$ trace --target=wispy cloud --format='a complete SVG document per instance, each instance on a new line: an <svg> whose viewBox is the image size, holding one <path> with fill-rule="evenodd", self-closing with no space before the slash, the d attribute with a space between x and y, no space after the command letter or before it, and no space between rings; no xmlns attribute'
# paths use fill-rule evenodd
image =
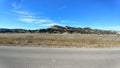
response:
<svg viewBox="0 0 120 68"><path fill-rule="evenodd" d="M21 8L21 5L16 2L13 2L12 5L13 9L17 9Z"/></svg>
<svg viewBox="0 0 120 68"><path fill-rule="evenodd" d="M22 7L22 3L25 1L23 0L19 0L19 2L17 1L18 2L13 2L11 6L14 8L11 10L12 14L16 15L17 16L17 20L21 22L32 24L35 24L41 26L45 26L58 25L58 23L57 23L53 20L46 17L45 17L38 15L36 16L34 13L36 12L32 12L25 10L23 6ZM24 10L23 11L23 9L24 9Z"/></svg>
<svg viewBox="0 0 120 68"><path fill-rule="evenodd" d="M39 24L51 23L50 24L56 23L54 21L47 19L43 18L45 19L41 18L37 18L27 17L23 17L18 20L20 21L28 23Z"/></svg>
<svg viewBox="0 0 120 68"><path fill-rule="evenodd" d="M66 23L64 22L74 23L78 23L78 21L70 20L62 20L59 22Z"/></svg>
<svg viewBox="0 0 120 68"><path fill-rule="evenodd" d="M16 2L13 2L12 5L13 8L17 8Z"/></svg>
<svg viewBox="0 0 120 68"><path fill-rule="evenodd" d="M119 30L120 28L120 26L99 26L94 28L100 29L109 30Z"/></svg>
<svg viewBox="0 0 120 68"><path fill-rule="evenodd" d="M111 28L116 29L120 29L120 26L116 26L112 27L108 27Z"/></svg>
<svg viewBox="0 0 120 68"><path fill-rule="evenodd" d="M61 25L57 23L50 23L48 24L41 24L38 26L48 26L57 25Z"/></svg>
<svg viewBox="0 0 120 68"><path fill-rule="evenodd" d="M73 27L74 26L79 27L80 25L79 24L81 24L81 22L80 21L70 20L62 20L59 22L66 24L64 23L68 23L72 24ZM77 24L79 25L74 24L77 23L79 23ZM68 25L70 26L72 26L70 25Z"/></svg>
<svg viewBox="0 0 120 68"><path fill-rule="evenodd" d="M59 21L63 23L67 21L64 20Z"/></svg>
<svg viewBox="0 0 120 68"><path fill-rule="evenodd" d="M14 8L12 9L18 9L22 8L22 3L23 5L24 0L15 0L17 1L14 0L14 1L11 6Z"/></svg>
<svg viewBox="0 0 120 68"><path fill-rule="evenodd" d="M23 11L19 10L12 10L12 12L13 12L20 15L27 15L31 14L26 11L25 11L21 10Z"/></svg>
<svg viewBox="0 0 120 68"><path fill-rule="evenodd" d="M58 25L58 23L57 23L53 20L49 19L45 17L44 18L40 16L39 17L34 15L34 14L24 10L25 11L21 10L23 11L19 10L12 10L12 12L18 15L18 21L20 21L26 23L35 24L41 26L45 26Z"/></svg>
<svg viewBox="0 0 120 68"><path fill-rule="evenodd" d="M59 8L57 9L62 10L63 10L67 8L67 7L68 6L64 5L62 6Z"/></svg>

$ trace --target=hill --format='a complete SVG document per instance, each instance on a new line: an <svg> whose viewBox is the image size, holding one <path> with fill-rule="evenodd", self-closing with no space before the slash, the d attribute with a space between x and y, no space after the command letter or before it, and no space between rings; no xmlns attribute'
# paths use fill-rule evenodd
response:
<svg viewBox="0 0 120 68"><path fill-rule="evenodd" d="M82 27L75 28L77 27L65 26L54 25L50 27L45 29L39 29L33 30L19 29L10 29L0 28L0 33L56 33L60 34L65 33L70 33L70 34L74 33L87 34L117 34L117 31L105 30L93 29L89 27L81 28Z"/></svg>
<svg viewBox="0 0 120 68"><path fill-rule="evenodd" d="M36 30L40 33L44 33L42 32L47 33L72 33L70 34L74 33L87 34L117 34L117 31L105 30L93 29L89 27L81 28L82 27L75 28L77 27L65 26L65 27L57 25L54 25L49 28L45 29L42 29Z"/></svg>

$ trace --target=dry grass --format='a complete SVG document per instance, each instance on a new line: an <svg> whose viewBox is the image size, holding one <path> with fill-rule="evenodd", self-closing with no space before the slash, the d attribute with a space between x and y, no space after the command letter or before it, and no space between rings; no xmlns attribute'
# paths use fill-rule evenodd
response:
<svg viewBox="0 0 120 68"><path fill-rule="evenodd" d="M72 34L14 34L10 33L12 34L0 34L0 45L5 45L9 46L12 45L12 46L14 45L19 46L17 45L22 46L35 46L50 47L78 47L93 48L98 48L113 47L120 47L120 36L118 35L94 35L90 34L92 35L88 35Z"/></svg>

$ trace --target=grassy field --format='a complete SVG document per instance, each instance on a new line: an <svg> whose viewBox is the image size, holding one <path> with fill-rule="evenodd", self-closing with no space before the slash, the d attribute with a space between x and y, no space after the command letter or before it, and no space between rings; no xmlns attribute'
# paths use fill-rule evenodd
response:
<svg viewBox="0 0 120 68"><path fill-rule="evenodd" d="M19 34L10 33L6 33L4 34L0 34L0 45L13 46L33 46L38 47L36 46L45 47L54 47L52 48L57 47L72 47L87 48L98 48L113 47L120 47L120 36L118 35L96 35L90 34L86 35L88 34L85 35L81 34L83 35L79 34L38 34L36 33L32 34L28 33L27 35L27 33L23 34L25 33L21 34L23 33Z"/></svg>

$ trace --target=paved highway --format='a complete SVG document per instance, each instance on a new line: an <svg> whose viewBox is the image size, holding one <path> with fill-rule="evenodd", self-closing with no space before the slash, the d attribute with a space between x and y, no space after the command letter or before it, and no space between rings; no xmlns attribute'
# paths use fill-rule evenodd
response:
<svg viewBox="0 0 120 68"><path fill-rule="evenodd" d="M107 49L109 48L101 49L85 49L79 48L81 49L77 48L48 48L32 47L7 47L1 46L0 49L0 68L120 68L120 49L115 48L111 49L113 48Z"/></svg>

